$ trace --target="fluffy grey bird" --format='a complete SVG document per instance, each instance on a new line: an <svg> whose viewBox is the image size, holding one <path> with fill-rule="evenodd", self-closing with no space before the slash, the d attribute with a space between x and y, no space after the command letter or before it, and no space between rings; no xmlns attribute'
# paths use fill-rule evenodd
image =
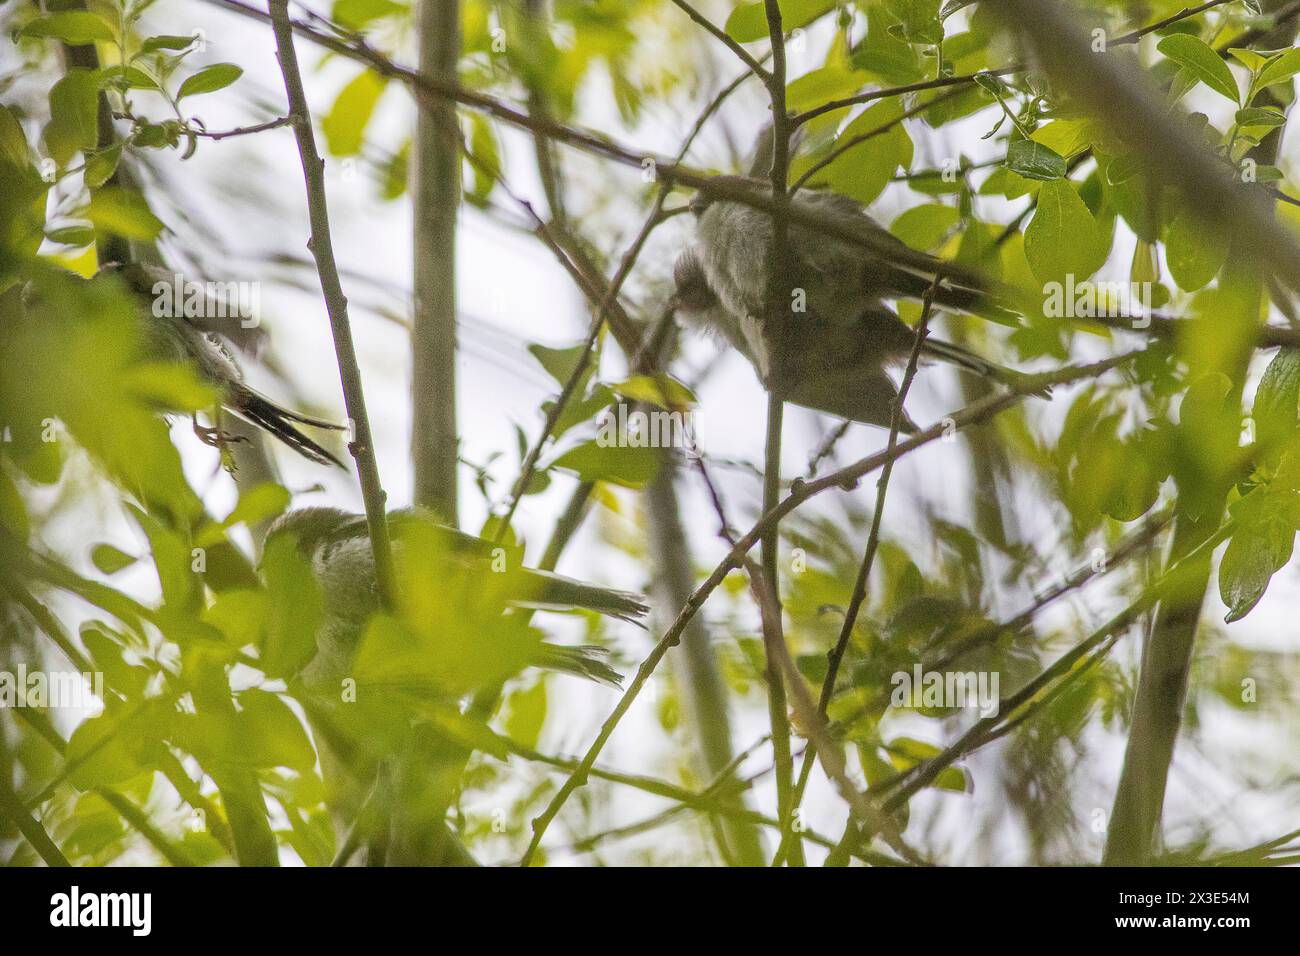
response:
<svg viewBox="0 0 1300 956"><path fill-rule="evenodd" d="M447 769L463 765L462 741L447 724L445 698L467 692L464 681L451 689L419 674L424 645L413 644L415 657L390 662L394 677L358 691L351 702L339 698L343 680L355 673L367 622L380 608L372 551L365 517L325 506L292 510L273 523L264 545L268 552L287 539L309 560L324 599L324 617L316 636L316 654L291 682L313 728L329 803L341 832L350 831L349 842L365 846L364 860L395 865L429 865L456 845L446 835L446 795L457 786ZM604 648L562 646L534 639L520 620L518 632L507 626L491 636L479 632L495 604L460 612L456 603L474 599L456 562L487 565L502 555L491 542L436 524L428 515L413 511L397 511L388 515L399 573L407 587L431 572L430 587L448 586L431 597L453 613L442 619L451 622L466 613L464 626L451 623L446 633L433 634L434 640L491 658L518 637L521 661L616 686L621 676L604 661ZM631 621L642 618L648 610L640 596L521 566L518 550L507 561L516 570L500 579L507 603L528 607L564 610L580 608ZM426 544L435 559L422 567L416 541Z"/></svg>
<svg viewBox="0 0 1300 956"><path fill-rule="evenodd" d="M278 519L268 532L266 546L287 535L310 562L325 600L325 620L317 639L317 654L301 674L307 686L319 685L347 673L368 619L379 609L374 562L365 516L321 506L292 510ZM639 595L587 583L542 570L522 569L515 580L519 589L509 596L511 603L525 607L556 610L585 609L635 623L649 610ZM621 676L604 661L605 649L591 646L570 647L542 642L535 665L617 686ZM443 526L437 526L440 547L448 559L483 562L492 560L495 548L492 542ZM413 511L397 511L389 515L389 526L400 546L404 524L411 522L432 523L428 517ZM517 568L519 554L509 556Z"/></svg>
<svg viewBox="0 0 1300 956"><path fill-rule="evenodd" d="M191 363L203 380L216 388L220 396L221 406L231 413L270 434L302 456L317 463L345 467L336 456L302 431L298 426L338 431L345 430L340 424L304 415L284 407L246 384L240 368L222 340L262 339L261 329L243 330L238 319L228 316L229 309L212 304L202 310L205 317L192 320L184 315L159 314L150 307L150 340L161 355L172 361ZM119 273L138 298L152 302L159 285L172 285L173 275L158 267L135 263L123 267L109 266L100 273ZM208 444L220 447L231 439L217 428L206 428L195 422L195 433Z"/></svg>
<svg viewBox="0 0 1300 956"><path fill-rule="evenodd" d="M885 368L907 357L915 334L886 303L888 299L923 297L945 264L917 254L875 223L855 200L833 192L799 190L792 198L792 206L875 238L887 254L877 254L793 222L789 227L780 285L790 293L791 309L786 354L776 363L764 327L768 314L768 264L773 238L773 220L766 212L737 201L711 200L701 193L691 204L697 221L695 242L678 257L675 270L677 312L687 324L717 336L749 359L765 388L772 388L774 370L782 371L782 388L787 401L855 421L889 428L897 391ZM1022 376L952 344L928 336L922 354L1006 384L1016 384ZM946 279L936 288L935 306L968 312L1006 314L973 283ZM768 195L770 187L750 179L729 176L730 184ZM916 430L904 412L902 431ZM899 250L896 259L887 255L890 246Z"/></svg>

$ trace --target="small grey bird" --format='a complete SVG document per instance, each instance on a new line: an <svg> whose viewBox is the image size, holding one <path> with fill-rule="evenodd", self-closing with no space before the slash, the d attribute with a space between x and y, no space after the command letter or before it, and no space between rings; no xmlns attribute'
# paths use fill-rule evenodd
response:
<svg viewBox="0 0 1300 956"><path fill-rule="evenodd" d="M241 330L239 321L228 316L228 309L204 308L204 315L214 317L191 320L184 315L162 314L150 308L149 338L160 355L170 360L191 363L202 379L218 390L222 408L267 432L302 456L316 463L346 467L336 456L302 431L298 426L337 431L345 430L345 426L290 410L257 391L244 382L242 372L223 340L260 341L265 335L261 329ZM171 285L174 275L156 266L134 263L123 267L107 266L100 274L119 273L138 299L151 301L159 284ZM205 428L195 421L195 432L206 443L219 448L232 440L218 428Z"/></svg>
<svg viewBox="0 0 1300 956"><path fill-rule="evenodd" d="M514 571L500 579L504 594L474 576L468 583L457 562L483 566L485 578L495 577L487 568L503 555L493 543L437 524L426 514L405 509L388 515L400 580L409 588L431 574L430 595L403 595L398 604L430 607L434 601L451 613L439 617L448 627L432 635L434 646L413 641L403 632L396 658L380 657L392 674L346 699L339 692L356 673L368 622L380 608L372 550L365 517L324 506L289 511L271 526L264 546L268 552L287 539L308 559L323 596L324 619L316 634L316 653L289 683L313 728L328 800L340 832L351 832L347 842L364 845L367 864L426 865L443 857L435 850L444 843L446 795L457 789L464 742L455 729L483 719L471 713L446 721L459 711L446 700L484 687L457 677L466 665L453 665L448 687L421 665L424 655L438 656L437 644L455 648L461 654L510 657L518 667L522 662L616 686L622 678L606 661L603 647L565 646L537 640L522 618L498 631L482 614L494 615L495 597L469 610L459 606L476 600L466 589L482 587L513 605L560 610L587 609L632 622L647 614L645 602L636 595L521 566L519 548L506 561ZM413 549L422 541L433 553L431 562ZM489 683L504 675L488 663ZM505 649L518 638L519 656Z"/></svg>
<svg viewBox="0 0 1300 956"><path fill-rule="evenodd" d="M365 517L325 506L293 510L278 518L267 533L266 546L287 535L310 562L325 600L325 620L317 639L317 655L302 672L307 686L326 682L348 671L367 621L379 608L374 561ZM584 609L635 623L649 611L643 599L636 594L587 583L542 570L523 568L515 579L519 589L509 596L510 603L525 607L555 610ZM564 646L542 642L534 664L617 686L622 677L604 661L605 649L591 646ZM448 559L485 563L492 561L496 547L492 542L443 526L436 526L441 550ZM426 515L404 509L390 514L388 521L400 548L404 524L416 522L433 523ZM517 550L506 561L518 568L521 556Z"/></svg>
<svg viewBox="0 0 1300 956"><path fill-rule="evenodd" d="M897 247L898 258L873 253L794 222L789 225L780 286L788 292L791 311L782 361L775 362L765 327L768 314L768 264L774 232L770 214L738 201L711 200L702 193L690 205L697 219L695 242L679 256L674 269L678 312L687 324L717 336L749 359L765 388L774 387L773 375L780 369L783 393L787 401L854 421L889 428L897 391L885 368L909 356L915 332L900 320L885 300L923 297L946 267L939 259L922 258L874 222L856 201L832 192L800 190L791 199L793 206L875 238L883 248ZM921 353L1005 384L1017 384L1022 376L952 344L928 336ZM972 282L946 279L935 288L935 306L967 312L1002 315L1007 313ZM734 185L770 195L769 185L740 177L726 177ZM917 429L904 412L900 429L908 433Z"/></svg>

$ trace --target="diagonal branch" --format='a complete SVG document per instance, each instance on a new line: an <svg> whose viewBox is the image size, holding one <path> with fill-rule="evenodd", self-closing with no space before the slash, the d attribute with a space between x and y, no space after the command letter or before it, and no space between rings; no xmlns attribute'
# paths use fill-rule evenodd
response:
<svg viewBox="0 0 1300 956"><path fill-rule="evenodd" d="M947 417L897 445L892 453L879 452L814 481L796 480L789 494L744 534L710 575L698 586L678 616L644 660L581 761L533 824L533 836L520 865L530 865L549 825L575 790L587 782L587 775L615 730L666 654L679 643L685 627L730 572L741 568L745 557L769 527L818 494L834 488L851 489L858 480L902 456L966 427L988 420L1046 386L1063 385L1100 376L1138 357L1145 350L1139 349L1086 365L1065 367L1054 373L1024 377L1016 389L994 394Z"/></svg>
<svg viewBox="0 0 1300 956"><path fill-rule="evenodd" d="M394 573L385 509L386 495L381 485L347 307L332 246L323 171L324 162L318 151L292 37L292 29L288 15L288 0L270 0L269 8L283 80L305 180L311 228L310 247L316 262L331 328L347 413L353 429L349 449L355 459L365 506L379 592L385 604L394 597Z"/></svg>

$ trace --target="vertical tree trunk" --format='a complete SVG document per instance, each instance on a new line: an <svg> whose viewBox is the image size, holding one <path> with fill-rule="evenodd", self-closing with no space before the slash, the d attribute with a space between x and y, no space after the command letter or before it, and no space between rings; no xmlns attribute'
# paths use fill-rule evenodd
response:
<svg viewBox="0 0 1300 956"><path fill-rule="evenodd" d="M1208 554L1160 605L1144 647L1129 739L1109 826L1103 860L1106 865L1144 865L1150 863L1157 844L1168 775L1185 700L1195 635L1206 591L1211 583L1212 560ZM1252 328L1258 321L1262 279L1254 268L1240 264L1257 262L1261 252L1257 243L1244 240L1235 244L1219 286L1230 292L1235 321ZM1216 530L1222 517L1222 508L1194 518L1180 512L1177 516L1168 566L1192 551ZM1239 402L1252 351L1243 347L1243 354L1225 360L1225 369L1234 384L1228 400ZM1292 45L1295 38L1295 25L1286 22L1253 44L1263 50ZM1249 154L1260 164L1271 165L1277 154L1279 137L1276 130ZM1281 0L1268 0L1262 5L1267 13L1281 7ZM1270 90L1264 96L1284 110L1289 104L1273 98Z"/></svg>
<svg viewBox="0 0 1300 956"><path fill-rule="evenodd" d="M686 628L681 642L670 654L679 675L686 715L700 748L699 768L710 781L726 768L733 758L727 694L707 630L698 616ZM695 585L689 546L681 519L675 485L677 469L671 449L661 452L659 472L646 489L647 531L654 574L652 589L657 612L669 622L686 603ZM765 858L757 829L750 823L730 818L723 820L720 833L724 858L729 862L747 866L763 866ZM744 808L743 796L735 800L736 808Z"/></svg>
<svg viewBox="0 0 1300 956"><path fill-rule="evenodd" d="M412 190L414 211L413 268L414 313L412 327L412 426L411 447L414 470L414 502L434 511L451 524L457 523L456 332L456 264L455 243L460 190L460 161L455 104L448 98L419 102L413 149ZM418 6L419 68L423 74L454 84L461 42L459 0L421 0Z"/></svg>

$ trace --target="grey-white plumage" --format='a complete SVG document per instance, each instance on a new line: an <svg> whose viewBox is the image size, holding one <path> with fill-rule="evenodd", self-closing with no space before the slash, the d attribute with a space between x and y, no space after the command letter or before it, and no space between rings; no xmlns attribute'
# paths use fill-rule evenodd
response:
<svg viewBox="0 0 1300 956"><path fill-rule="evenodd" d="M675 268L678 313L686 323L722 339L748 358L766 388L772 388L774 369L780 368L786 400L853 420L888 427L896 390L884 369L908 356L915 334L888 305L888 299L921 297L933 287L936 306L969 311L1000 310L970 283L933 282L944 267L941 261L921 259L873 221L856 201L837 193L803 190L790 199L797 210L836 224L839 228L869 235L886 254L877 254L794 221L790 223L778 285L789 298L790 317L780 363L771 355L772 337L766 333L773 224L769 213L741 202L698 198L692 205L698 216L695 240L680 256ZM928 338L923 353L999 381L1012 382L1018 375L950 343ZM735 179L749 189L763 189L749 180ZM897 258L886 255L890 246L900 249ZM903 431L914 428L904 415Z"/></svg>
<svg viewBox="0 0 1300 956"><path fill-rule="evenodd" d="M364 516L324 507L296 509L277 519L268 532L266 546L285 536L294 541L301 554L308 558L323 595L325 617L317 635L317 654L302 671L301 678L307 687L329 686L348 671L369 618L380 609L373 553ZM649 610L640 595L592 584L537 569L521 568L516 579L517 588L507 599L521 606L548 609L581 608L629 621L639 620ZM618 684L621 678L604 660L604 649L590 646L570 647L541 642L535 664L610 684ZM404 523L423 522L437 529L448 560L486 561L492 557L494 544L454 529L434 525L429 516L413 511L399 511L389 514L390 527L394 530L397 549L403 548L401 530Z"/></svg>

